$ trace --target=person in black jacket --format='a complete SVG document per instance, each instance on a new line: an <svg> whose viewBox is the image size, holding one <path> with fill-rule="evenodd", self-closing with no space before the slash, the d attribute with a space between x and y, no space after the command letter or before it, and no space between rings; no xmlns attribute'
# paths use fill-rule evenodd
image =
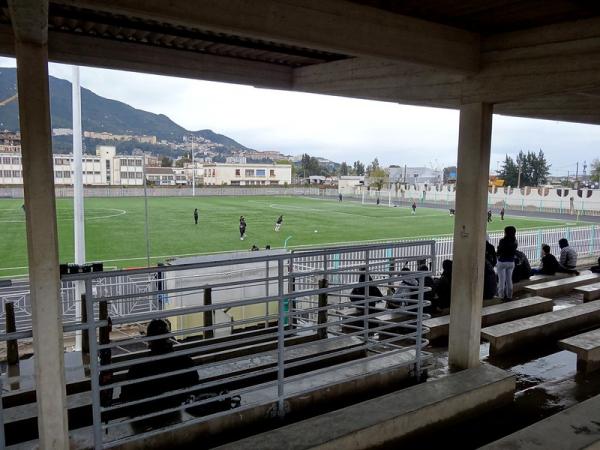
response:
<svg viewBox="0 0 600 450"><path fill-rule="evenodd" d="M540 267L537 269L532 269L532 275L538 274L551 275L555 275L559 268L559 264L555 256L551 253L551 249L549 245L543 243L542 248L542 254Z"/></svg>
<svg viewBox="0 0 600 450"><path fill-rule="evenodd" d="M121 389L120 400L126 402L136 401L192 386L198 384L199 380L198 372L193 369L194 365L192 359L187 355L175 355L171 357L136 364L131 367L126 376L126 380L130 381L151 376L165 374L165 376L153 379L125 385ZM127 408L127 414L131 416L137 416L182 405L190 394L183 393L134 405ZM148 341L149 354L144 357L162 356L173 352L173 343L169 337ZM167 322L161 319L153 319L148 326L146 335L150 337L170 334ZM142 428L152 427L166 420L178 420L181 416L180 412L175 412L162 415L141 421L138 426ZM166 375L168 372L190 369L189 371L173 375Z"/></svg>
<svg viewBox="0 0 600 450"><path fill-rule="evenodd" d="M598 263L598 265L594 266L593 265L590 269L592 273L600 273L600 256L597 261Z"/></svg>
<svg viewBox="0 0 600 450"><path fill-rule="evenodd" d="M485 259L484 276L484 286L483 299L491 299L495 297L497 290L497 279L496 274L492 265L489 260Z"/></svg>
<svg viewBox="0 0 600 450"><path fill-rule="evenodd" d="M498 257L497 269L499 282L498 291L498 296L506 301L512 300L513 290L512 275L515 265L515 255L518 245L516 238L516 228L513 226L507 226L504 230L504 237L500 239L497 251L497 259Z"/></svg>
<svg viewBox="0 0 600 450"><path fill-rule="evenodd" d="M442 309L450 307L451 295L452 271L452 260L444 260L442 263L442 267L443 271L440 277L435 282L435 292L437 299L437 307Z"/></svg>
<svg viewBox="0 0 600 450"><path fill-rule="evenodd" d="M486 239L485 259L490 263L492 267L495 267L497 263L497 257L495 248L489 241L489 237L488 239Z"/></svg>
<svg viewBox="0 0 600 450"><path fill-rule="evenodd" d="M515 267L513 271L512 278L513 284L523 280L529 279L531 275L531 267L527 257L522 251L516 250L515 253Z"/></svg>
<svg viewBox="0 0 600 450"><path fill-rule="evenodd" d="M383 295L378 287L374 285L368 285L368 297L375 298L367 303L369 309L367 313L370 313L370 308L374 306L378 301L377 297L383 297ZM360 287L353 288L350 294L350 300L353 302L363 302L365 299L365 294L367 291L364 286ZM363 284L366 280L365 268L362 266L358 282ZM356 308L362 309L364 303L360 303ZM369 281L373 281L373 279L369 274Z"/></svg>

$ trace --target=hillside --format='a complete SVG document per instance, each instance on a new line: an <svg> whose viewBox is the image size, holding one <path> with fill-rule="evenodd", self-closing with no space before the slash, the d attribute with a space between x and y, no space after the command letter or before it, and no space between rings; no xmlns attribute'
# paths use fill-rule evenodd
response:
<svg viewBox="0 0 600 450"><path fill-rule="evenodd" d="M184 134L190 132L178 125L165 115L152 113L134 108L122 102L102 97L87 89L82 88L82 126L85 131L104 131L117 134L154 135L159 139L175 142L180 142ZM53 128L72 128L72 90L70 82L50 76L51 115ZM0 129L15 131L19 129L18 118L18 102L12 101L0 107ZM16 68L0 68L0 102L16 94ZM192 133L218 144L222 144L227 150L246 150L247 148L229 137L216 133L211 130L199 130Z"/></svg>

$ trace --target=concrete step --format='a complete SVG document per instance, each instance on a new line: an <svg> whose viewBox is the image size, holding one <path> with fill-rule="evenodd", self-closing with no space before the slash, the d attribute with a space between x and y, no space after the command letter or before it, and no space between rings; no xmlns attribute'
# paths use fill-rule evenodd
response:
<svg viewBox="0 0 600 450"><path fill-rule="evenodd" d="M553 297L568 293L575 288L586 284L590 284L596 281L600 280L600 274L593 273L583 274L585 275L574 276L546 282L538 283L525 287L525 291L536 295L548 297Z"/></svg>
<svg viewBox="0 0 600 450"><path fill-rule="evenodd" d="M218 450L244 450L249 449L278 450L284 447L288 450L305 450L309 449L332 450L354 450L378 447L407 435L424 429L429 426L476 410L489 409L512 401L515 387L515 377L507 372L490 365L482 365L476 368L465 370L430 382L424 383L383 396L337 410L219 447Z"/></svg>
<svg viewBox="0 0 600 450"><path fill-rule="evenodd" d="M535 296L509 302L488 306L482 308L482 327L485 327L521 318L552 311L554 300L542 297ZM446 315L429 319L423 321L424 326L430 329L427 337L432 341L448 337L450 320L450 316Z"/></svg>
<svg viewBox="0 0 600 450"><path fill-rule="evenodd" d="M592 284L581 286L574 289L574 292L578 293L583 294L583 301L586 302L595 300L600 298L600 282Z"/></svg>
<svg viewBox="0 0 600 450"><path fill-rule="evenodd" d="M511 450L516 449L539 450L571 450L596 449L600 448L600 426L598 420L598 412L600 408L600 396L596 396L549 417L532 425L483 447L479 450Z"/></svg>
<svg viewBox="0 0 600 450"><path fill-rule="evenodd" d="M414 350L404 352L379 355L375 357L308 373L301 377L293 377L287 380L285 386L285 408L290 414L305 413L340 400L348 401L358 395L364 395L369 392L398 384L414 376ZM214 417L208 417L205 421L186 423L191 417L185 413L181 423L152 431L152 435L114 447L118 449L128 449L177 448L181 446L204 448L212 448L214 439L224 439L228 436L234 436L242 429L254 429L279 422L276 416L277 400L277 387L264 385L242 395L240 408L231 410L230 414ZM504 394L511 399L515 381L511 380L499 380L495 383L487 380L488 388L483 392L475 391L473 395L486 395L497 400ZM70 444L73 449L93 448L91 427L85 427L71 432ZM131 434L132 430L129 425L123 424L110 429L104 437L105 442L111 442ZM26 442L20 448L31 448L36 442ZM260 445L254 448L264 448Z"/></svg>
<svg viewBox="0 0 600 450"><path fill-rule="evenodd" d="M525 287L536 284L560 279L573 276L565 273L557 273L554 275L547 275L541 274L532 276L528 279L519 281L519 282L513 284L513 293L515 294L523 292L525 289Z"/></svg>
<svg viewBox="0 0 600 450"><path fill-rule="evenodd" d="M577 354L577 370L584 373L594 371L600 369L600 329L597 329L584 333L559 341L559 346L564 349L571 351Z"/></svg>
<svg viewBox="0 0 600 450"><path fill-rule="evenodd" d="M591 302L537 315L483 328L480 333L483 339L490 342L490 355L493 356L508 352L514 349L521 348L527 344L534 344L553 339L559 339L581 330L588 329L595 326L600 326L600 302Z"/></svg>

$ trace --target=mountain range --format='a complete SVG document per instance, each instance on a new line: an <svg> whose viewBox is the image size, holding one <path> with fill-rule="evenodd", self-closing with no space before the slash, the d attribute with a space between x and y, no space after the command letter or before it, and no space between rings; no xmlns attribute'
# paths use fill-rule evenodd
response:
<svg viewBox="0 0 600 450"><path fill-rule="evenodd" d="M82 126L85 131L108 132L114 134L145 135L154 135L160 140L167 140L171 142L181 142L185 134L191 133L215 143L223 145L225 152L236 150L251 150L231 138L208 129L195 131L189 131L174 122L164 114L156 114L134 108L125 103L100 96L85 88L81 88L82 101ZM69 81L50 76L49 82L52 128L72 128L72 87ZM17 94L16 68L0 68L0 129L19 131L18 106L18 101L6 101ZM63 139L64 143L68 143L69 139Z"/></svg>

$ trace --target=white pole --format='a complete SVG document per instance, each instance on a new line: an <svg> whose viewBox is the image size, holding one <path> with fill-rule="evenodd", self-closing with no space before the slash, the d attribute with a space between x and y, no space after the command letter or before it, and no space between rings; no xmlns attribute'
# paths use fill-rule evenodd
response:
<svg viewBox="0 0 600 450"><path fill-rule="evenodd" d="M196 170L194 152L194 141L195 137L193 135L191 136L192 142L191 146L192 162L192 167L193 165L192 172L192 196L195 197L195 172Z"/></svg>
<svg viewBox="0 0 600 450"><path fill-rule="evenodd" d="M361 187L362 197L362 204L366 203L365 202L364 199L365 195L364 186L362 189Z"/></svg>
<svg viewBox="0 0 600 450"><path fill-rule="evenodd" d="M144 199L145 221L145 231L146 249L147 263L147 267L150 267L150 245L149 234L148 211L147 185L145 165L142 166L143 174L143 185Z"/></svg>
<svg viewBox="0 0 600 450"><path fill-rule="evenodd" d="M74 212L74 254L75 264L81 265L85 263L85 239L84 216L83 182L82 163L82 133L81 110L81 95L79 75L79 66L73 66L72 71L72 93L73 137L73 190ZM76 320L81 320L81 295L86 291L82 281L76 283L75 288L75 310ZM75 351L81 351L82 347L82 338L81 331L77 331L76 336Z"/></svg>
<svg viewBox="0 0 600 450"><path fill-rule="evenodd" d="M391 197L391 185L390 188L388 190L388 206L390 207L392 206Z"/></svg>

